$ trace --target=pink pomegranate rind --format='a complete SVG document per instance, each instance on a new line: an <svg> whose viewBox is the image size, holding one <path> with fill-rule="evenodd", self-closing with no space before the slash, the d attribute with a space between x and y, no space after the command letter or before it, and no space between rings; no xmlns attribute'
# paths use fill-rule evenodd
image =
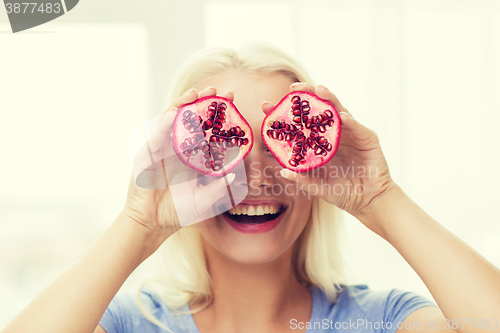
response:
<svg viewBox="0 0 500 333"><path fill-rule="evenodd" d="M225 175L233 169L250 151L253 145L253 134L250 126L231 101L222 97L210 96L199 99L192 103L185 105L178 110L173 125L173 132L172 137L174 150L183 163L202 174L216 177Z"/></svg>
<svg viewBox="0 0 500 333"><path fill-rule="evenodd" d="M262 140L281 166L295 172L305 172L322 166L329 162L337 151L340 142L341 126L340 118L335 108L330 102L323 100L311 93L297 91L287 94L265 118L263 122L261 132Z"/></svg>

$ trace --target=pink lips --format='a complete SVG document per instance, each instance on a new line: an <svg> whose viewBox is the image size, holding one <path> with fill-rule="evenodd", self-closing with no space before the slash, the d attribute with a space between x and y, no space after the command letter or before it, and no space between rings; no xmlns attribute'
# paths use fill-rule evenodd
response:
<svg viewBox="0 0 500 333"><path fill-rule="evenodd" d="M283 209L279 216L275 219L267 222L255 224L251 224L239 223L233 220L225 214L222 214L227 223L237 231L240 232L250 234L264 233L270 231L276 227L280 222L283 216L284 210ZM266 202L262 201L245 201L241 203L252 204L256 204L269 203L269 201Z"/></svg>

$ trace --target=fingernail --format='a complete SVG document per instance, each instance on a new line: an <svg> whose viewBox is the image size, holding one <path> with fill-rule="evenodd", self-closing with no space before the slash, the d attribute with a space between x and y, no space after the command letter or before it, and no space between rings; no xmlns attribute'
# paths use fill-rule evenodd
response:
<svg viewBox="0 0 500 333"><path fill-rule="evenodd" d="M318 83L317 87L320 87L326 90L328 90L328 88L323 85L319 84Z"/></svg>
<svg viewBox="0 0 500 333"><path fill-rule="evenodd" d="M227 184L231 184L234 180L235 178L235 174L233 173L231 173L226 176Z"/></svg>
<svg viewBox="0 0 500 333"><path fill-rule="evenodd" d="M351 115L347 113L342 111L342 112L339 113L340 116L343 114L348 117L351 118L353 117Z"/></svg>
<svg viewBox="0 0 500 333"><path fill-rule="evenodd" d="M170 112L177 110L177 108L176 107L172 107L169 111Z"/></svg>
<svg viewBox="0 0 500 333"><path fill-rule="evenodd" d="M282 169L280 172L280 174L284 177L288 179L295 179L297 176L298 175L294 172L290 170L286 169Z"/></svg>
<svg viewBox="0 0 500 333"><path fill-rule="evenodd" d="M183 96L195 91L195 89L193 88L189 90L184 93Z"/></svg>
<svg viewBox="0 0 500 333"><path fill-rule="evenodd" d="M291 87L295 87L300 85L303 83L299 82L296 82L292 84Z"/></svg>

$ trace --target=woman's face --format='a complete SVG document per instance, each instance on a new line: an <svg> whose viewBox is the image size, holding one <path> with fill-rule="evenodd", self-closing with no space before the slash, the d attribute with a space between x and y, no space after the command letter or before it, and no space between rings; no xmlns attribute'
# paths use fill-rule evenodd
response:
<svg viewBox="0 0 500 333"><path fill-rule="evenodd" d="M198 224L202 235L208 255L214 254L237 262L249 264L262 264L277 258L291 247L306 225L311 211L311 198L289 181L282 177L279 172L282 168L261 140L261 126L265 115L262 110L262 102L266 101L276 104L290 91L291 79L279 74L247 74L236 71L229 71L218 75L212 76L195 86L199 91L210 86L216 87L218 94L228 91L234 91L234 103L251 127L254 135L254 146L244 160L246 176L238 175L231 186L248 187L248 196L234 209Z"/></svg>

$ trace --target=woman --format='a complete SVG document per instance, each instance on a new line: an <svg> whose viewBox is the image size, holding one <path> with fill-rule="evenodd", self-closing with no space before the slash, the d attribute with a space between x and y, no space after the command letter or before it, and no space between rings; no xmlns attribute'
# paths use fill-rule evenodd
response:
<svg viewBox="0 0 500 333"><path fill-rule="evenodd" d="M42 293L3 332L162 332L162 326L174 332L316 332L342 329L349 331L435 331L483 332L485 328L497 330L500 313L500 271L431 218L407 196L391 178L376 134L358 122L326 87L313 85L305 72L287 56L270 47L252 46L239 51L212 49L201 53L186 64L174 86L172 109L161 118L149 143L153 155L169 142L173 118L177 109L202 97L220 94L233 101L256 133L253 148L244 161L246 178L237 173L228 176L225 180L248 191L247 198L238 206L248 208L266 205L280 213L280 220L274 228L260 233L243 233L231 226L232 212L226 212L187 227L181 227L177 216L188 213L202 214L226 193L226 184L222 178L192 188L183 201L186 207L173 206L169 189L143 189L132 180L124 209L107 231L86 256ZM258 135L264 117L282 97L291 91L308 91L332 103L341 114L342 136L339 150L328 166L364 168L378 172L362 176L340 173L335 177L323 172L304 176L281 169ZM437 305L416 295L395 290L385 293L369 291L365 286L347 286L342 284L341 267L335 240L338 218L333 213L337 207L348 212L395 247L422 279L436 300ZM123 283L139 264L156 251L163 244L165 272L161 279L162 289L144 288L138 305L128 294L115 295ZM290 184L299 189L292 194L270 190ZM342 186L345 191L311 191L326 187ZM362 185L363 191L348 191L357 185ZM154 174L158 163L147 169Z"/></svg>

